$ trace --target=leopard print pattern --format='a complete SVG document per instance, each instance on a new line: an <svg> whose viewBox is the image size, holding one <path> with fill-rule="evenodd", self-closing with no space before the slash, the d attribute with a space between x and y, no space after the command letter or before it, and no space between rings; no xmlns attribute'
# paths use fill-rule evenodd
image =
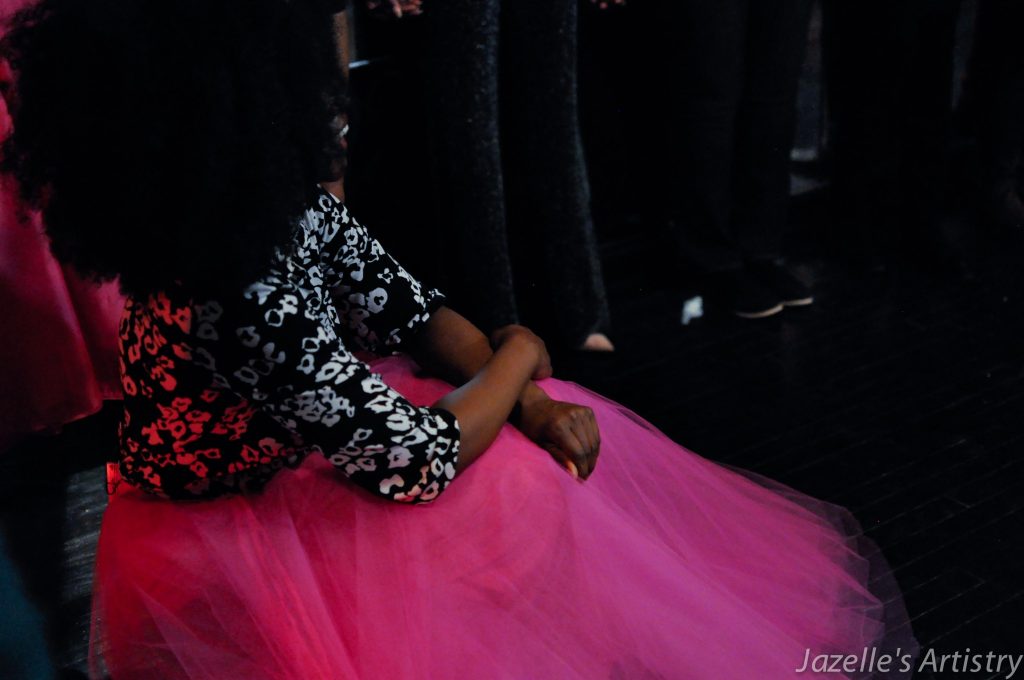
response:
<svg viewBox="0 0 1024 680"><path fill-rule="evenodd" d="M148 492L171 498L198 498L258 489L285 466L295 466L309 453L322 453L354 483L374 494L402 503L434 500L455 477L460 435L456 417L443 409L415 406L387 385L348 346L381 354L401 349L445 301L437 290L427 290L386 252L334 197L322 190L315 204L302 216L291 245L278 251L268 273L231 300L196 300L177 288L139 299L128 299L120 325L121 373L125 399L119 468L122 479Z"/></svg>

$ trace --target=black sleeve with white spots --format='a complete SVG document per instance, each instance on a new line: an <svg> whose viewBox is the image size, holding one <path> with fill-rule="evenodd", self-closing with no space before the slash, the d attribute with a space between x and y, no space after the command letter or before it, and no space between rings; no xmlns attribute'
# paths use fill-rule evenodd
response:
<svg viewBox="0 0 1024 680"><path fill-rule="evenodd" d="M430 318L431 304L440 304L441 294L422 295L420 283L411 277L329 196L323 196L318 206L304 216L293 246L280 252L272 270L227 306L215 300L196 305L193 359L213 372L215 385L235 392L255 404L310 448L321 452L356 483L375 493L397 501L418 502L433 500L455 476L460 436L456 417L444 409L415 406L390 387L347 349L339 332L349 328L366 347L396 346ZM345 297L344 305L333 302L338 295Z"/></svg>
<svg viewBox="0 0 1024 680"><path fill-rule="evenodd" d="M386 252L379 242L349 214L345 206L324 191L311 219L321 226L321 264L326 285L331 289L335 303L352 340L361 348L380 354L397 349L429 318L430 314L443 304L444 298L437 289L427 289Z"/></svg>

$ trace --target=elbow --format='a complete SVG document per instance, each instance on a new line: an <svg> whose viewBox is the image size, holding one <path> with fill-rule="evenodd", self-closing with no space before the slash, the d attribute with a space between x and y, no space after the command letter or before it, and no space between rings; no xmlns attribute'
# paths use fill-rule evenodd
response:
<svg viewBox="0 0 1024 680"><path fill-rule="evenodd" d="M397 503L415 505L427 504L436 500L447 487L447 483L443 483L439 480L435 480L425 485L414 484L407 489L384 490L383 486L391 480L384 480L378 494L386 499Z"/></svg>
<svg viewBox="0 0 1024 680"><path fill-rule="evenodd" d="M405 468L406 475L398 472L381 480L376 492L383 497L399 503L410 504L425 504L433 502L447 489L456 474L457 450L452 455L435 457L416 469Z"/></svg>
<svg viewBox="0 0 1024 680"><path fill-rule="evenodd" d="M443 489L436 489L432 490L428 487L418 494L415 490L409 493L400 493L388 498L397 503L412 505L424 505L432 503L440 496Z"/></svg>

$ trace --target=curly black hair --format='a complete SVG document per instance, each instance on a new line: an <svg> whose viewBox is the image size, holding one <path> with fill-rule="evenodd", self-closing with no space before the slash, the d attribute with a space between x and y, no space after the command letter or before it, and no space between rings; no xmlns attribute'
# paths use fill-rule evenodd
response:
<svg viewBox="0 0 1024 680"><path fill-rule="evenodd" d="M297 220L316 193L317 183L338 178L345 157L338 138L345 111L345 82L338 59L332 19L337 0L41 0L11 18L0 51L16 75L11 107L14 131L2 146L2 169L15 177L28 204L41 209L55 255L92 279L108 280L118 276L125 293L143 296L177 282L203 290L239 287L255 279L293 232Z"/></svg>

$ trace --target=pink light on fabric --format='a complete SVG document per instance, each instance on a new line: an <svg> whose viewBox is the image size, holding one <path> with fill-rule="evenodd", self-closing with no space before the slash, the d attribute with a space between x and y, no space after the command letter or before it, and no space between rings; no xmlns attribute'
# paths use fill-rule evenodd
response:
<svg viewBox="0 0 1024 680"><path fill-rule="evenodd" d="M271 679L623 678L791 678L807 653L859 653L866 645L909 652L915 645L898 592L882 559L847 512L767 481L718 466L680 447L630 411L572 384L551 380L541 384L552 397L592 406L602 429L602 457L591 479L581 484L517 431L507 426L489 451L432 504L411 508L374 497L350 485L322 457L312 456L300 469L282 471L260 495L179 504L146 497L122 483L104 518L98 559L93 662L97 674L105 665L114 678ZM429 403L450 388L438 380L419 378L411 361L396 356L374 364L385 380L416 403Z"/></svg>

